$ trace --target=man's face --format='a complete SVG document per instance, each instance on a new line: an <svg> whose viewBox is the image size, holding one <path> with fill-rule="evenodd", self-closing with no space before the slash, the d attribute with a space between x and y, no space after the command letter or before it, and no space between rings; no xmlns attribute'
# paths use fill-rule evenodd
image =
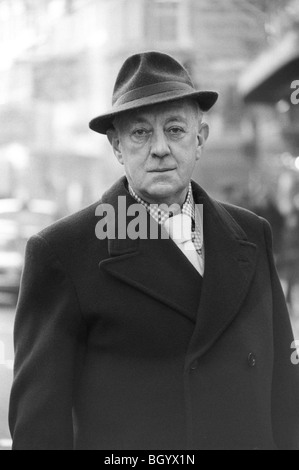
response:
<svg viewBox="0 0 299 470"><path fill-rule="evenodd" d="M201 115L193 101L184 101L152 106L145 109L129 113L115 122L116 131L109 131L108 136L119 162L124 165L127 178L129 182L138 195L150 203L183 204L187 193L188 187L196 162L201 156L203 145L208 135L208 126L201 123Z"/></svg>

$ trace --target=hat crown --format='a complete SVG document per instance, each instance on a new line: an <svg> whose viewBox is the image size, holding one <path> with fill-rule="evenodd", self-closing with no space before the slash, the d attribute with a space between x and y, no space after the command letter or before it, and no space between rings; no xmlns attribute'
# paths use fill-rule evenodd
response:
<svg viewBox="0 0 299 470"><path fill-rule="evenodd" d="M89 125L91 129L102 134L106 134L109 129L113 128L115 116L154 105L186 99L191 99L197 102L200 108L204 112L209 111L216 102L218 98L218 93L211 91L202 91L196 90L193 82L185 67L172 57L162 52L151 51L133 55L127 59L121 68L115 83L112 100L112 108L105 113L93 119Z"/></svg>
<svg viewBox="0 0 299 470"><path fill-rule="evenodd" d="M123 65L118 75L115 85L113 94L112 103L114 105L128 93L138 89L164 83L181 83L195 89L191 77L185 68L176 60L172 57L166 54L157 52L146 52L144 53L136 54L128 58Z"/></svg>

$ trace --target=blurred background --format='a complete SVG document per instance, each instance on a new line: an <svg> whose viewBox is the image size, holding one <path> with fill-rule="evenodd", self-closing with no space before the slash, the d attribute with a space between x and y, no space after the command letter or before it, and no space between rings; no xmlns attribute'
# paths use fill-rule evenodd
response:
<svg viewBox="0 0 299 470"><path fill-rule="evenodd" d="M53 221L96 201L123 172L113 155L105 138L91 132L88 127L89 120L110 107L112 90L117 73L124 60L132 53L154 49L170 53L184 63L199 88L220 91L220 101L206 117L211 133L204 158L197 169L195 180L218 199L245 207L268 219L273 226L276 261L285 291L295 332L299 340L299 106L292 103L292 83L299 78L299 1L293 0L0 0L0 384L0 450L10 449L10 443L7 422L8 397L11 385L13 360L12 329L26 242L29 237Z"/></svg>

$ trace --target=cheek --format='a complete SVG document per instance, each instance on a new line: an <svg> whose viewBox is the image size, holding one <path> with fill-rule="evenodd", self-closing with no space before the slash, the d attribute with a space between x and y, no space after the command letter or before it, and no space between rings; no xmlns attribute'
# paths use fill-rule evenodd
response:
<svg viewBox="0 0 299 470"><path fill-rule="evenodd" d="M191 139L187 139L184 141L179 143L174 147L173 148L173 154L178 162L179 166L187 168L193 166L197 159L198 152L197 147L195 144L195 139L189 138Z"/></svg>
<svg viewBox="0 0 299 470"><path fill-rule="evenodd" d="M147 153L145 148L143 147L131 145L123 146L122 153L123 163L126 170L132 175L136 176L137 172L139 174L144 170L145 164L147 157Z"/></svg>

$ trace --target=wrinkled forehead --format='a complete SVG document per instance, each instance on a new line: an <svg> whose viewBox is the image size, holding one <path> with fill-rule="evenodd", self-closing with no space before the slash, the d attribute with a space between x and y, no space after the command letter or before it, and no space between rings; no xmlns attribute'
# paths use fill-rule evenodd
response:
<svg viewBox="0 0 299 470"><path fill-rule="evenodd" d="M178 121L182 120L185 121L198 120L202 114L196 101L192 100L180 100L180 101L158 104L153 105L128 112L116 118L115 125L118 126L121 124L127 126L142 122L150 122L158 120L165 121L172 119Z"/></svg>
<svg viewBox="0 0 299 470"><path fill-rule="evenodd" d="M199 111L199 108L196 102L192 100L183 100L177 101L167 103L156 104L142 109L142 108L136 111L136 114L145 116L156 115L163 115L177 113L185 114L186 115L194 113L195 111Z"/></svg>

